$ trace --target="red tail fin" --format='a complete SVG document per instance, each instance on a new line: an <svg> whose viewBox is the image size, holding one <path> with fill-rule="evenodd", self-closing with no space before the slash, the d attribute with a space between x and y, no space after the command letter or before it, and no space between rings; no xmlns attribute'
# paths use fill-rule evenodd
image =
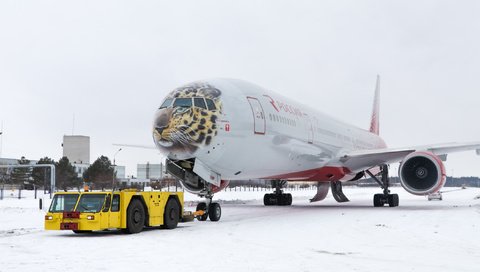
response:
<svg viewBox="0 0 480 272"><path fill-rule="evenodd" d="M372 116L371 117L370 132L374 133L378 135L379 135L379 129L380 107L380 77L378 74L376 84L374 101L373 106Z"/></svg>

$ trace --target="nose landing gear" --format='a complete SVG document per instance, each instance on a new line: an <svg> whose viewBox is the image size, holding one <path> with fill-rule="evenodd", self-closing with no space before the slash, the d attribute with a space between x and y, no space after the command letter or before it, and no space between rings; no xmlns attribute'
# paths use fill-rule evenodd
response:
<svg viewBox="0 0 480 272"><path fill-rule="evenodd" d="M208 217L212 222L216 222L220 220L222 212L221 213L221 208L220 204L216 202L212 202L212 199L213 195L209 195L211 196L206 196L206 202L199 202L196 208L196 211L202 211L204 212L197 216L198 221L206 221Z"/></svg>

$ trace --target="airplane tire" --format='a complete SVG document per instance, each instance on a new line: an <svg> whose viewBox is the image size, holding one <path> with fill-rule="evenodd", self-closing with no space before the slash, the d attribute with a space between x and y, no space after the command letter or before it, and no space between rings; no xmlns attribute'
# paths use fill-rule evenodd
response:
<svg viewBox="0 0 480 272"><path fill-rule="evenodd" d="M264 205L266 206L277 205L277 204L279 200L276 196L275 194L265 194L264 197Z"/></svg>
<svg viewBox="0 0 480 272"><path fill-rule="evenodd" d="M397 207L399 204L399 198L398 194L389 194L388 197L388 203L390 207Z"/></svg>
<svg viewBox="0 0 480 272"><path fill-rule="evenodd" d="M284 206L289 205L288 198L288 194L283 194L279 195L279 201L278 205Z"/></svg>
<svg viewBox="0 0 480 272"><path fill-rule="evenodd" d="M289 192L289 194L286 194L286 198L287 200L286 205L290 206L292 203L292 196Z"/></svg>
<svg viewBox="0 0 480 272"><path fill-rule="evenodd" d="M164 228L169 229L173 229L177 227L179 220L180 208L178 203L175 199L171 198L172 199L169 199L166 205L164 213Z"/></svg>
<svg viewBox="0 0 480 272"><path fill-rule="evenodd" d="M210 221L216 222L220 220L221 216L221 207L219 203L211 203L209 207L209 210L208 215L210 219Z"/></svg>
<svg viewBox="0 0 480 272"><path fill-rule="evenodd" d="M205 211L207 210L207 206L206 203L202 202L198 203L198 204L196 208L196 211L202 210ZM208 217L208 213L204 213L204 215L198 217L197 219L200 221L206 221Z"/></svg>
<svg viewBox="0 0 480 272"><path fill-rule="evenodd" d="M145 224L145 211L143 206L141 202L137 199L132 199L132 200L127 210L127 227L126 232L131 234L138 233L142 231Z"/></svg>
<svg viewBox="0 0 480 272"><path fill-rule="evenodd" d="M382 199L383 195L381 194L375 194L373 200L374 207L380 207L384 206L384 202L383 204Z"/></svg>
<svg viewBox="0 0 480 272"><path fill-rule="evenodd" d="M265 194L264 197L263 201L265 206L269 206L270 204L269 198L269 194Z"/></svg>

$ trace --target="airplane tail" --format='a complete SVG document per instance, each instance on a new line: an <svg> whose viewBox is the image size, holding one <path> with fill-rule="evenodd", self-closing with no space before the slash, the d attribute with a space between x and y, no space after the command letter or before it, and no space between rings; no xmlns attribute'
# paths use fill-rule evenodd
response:
<svg viewBox="0 0 480 272"><path fill-rule="evenodd" d="M380 111L379 113L380 105L380 77L381 76L377 75L376 85L375 92L372 115L371 117L370 132L374 133L379 136L379 123Z"/></svg>

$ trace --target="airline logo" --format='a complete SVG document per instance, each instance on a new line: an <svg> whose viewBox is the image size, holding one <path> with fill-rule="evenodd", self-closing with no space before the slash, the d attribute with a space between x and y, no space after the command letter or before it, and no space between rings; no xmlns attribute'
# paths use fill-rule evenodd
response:
<svg viewBox="0 0 480 272"><path fill-rule="evenodd" d="M277 112L281 112L281 111L295 115L300 117L304 115L300 109L291 105L287 104L277 100L276 102L272 97L271 97L268 95L264 95L264 97L266 97L271 101L269 101L272 106Z"/></svg>

